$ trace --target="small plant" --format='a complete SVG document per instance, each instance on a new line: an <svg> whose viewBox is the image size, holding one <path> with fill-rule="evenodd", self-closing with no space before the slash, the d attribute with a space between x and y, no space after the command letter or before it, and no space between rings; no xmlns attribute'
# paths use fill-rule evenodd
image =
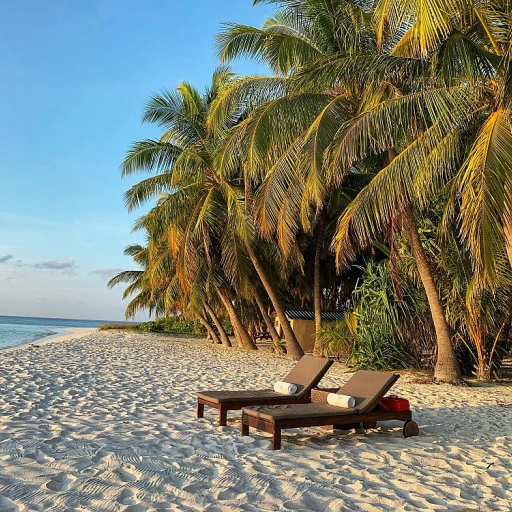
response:
<svg viewBox="0 0 512 512"><path fill-rule="evenodd" d="M281 339L274 343L273 350L273 352L278 355L282 355L287 353L286 346L286 341L285 339Z"/></svg>
<svg viewBox="0 0 512 512"><path fill-rule="evenodd" d="M411 365L413 361L410 354L407 350L402 336L405 320L408 316L408 311L404 310L404 304L396 299L393 290L392 278L387 261L378 264L370 263L364 268L363 277L358 283L352 295L354 310L346 312L343 318L335 323L323 327L320 332L324 351L324 355L350 359L357 368L373 370L398 369Z"/></svg>
<svg viewBox="0 0 512 512"><path fill-rule="evenodd" d="M324 325L319 332L322 343L322 355L327 356L335 356L338 360L347 359L351 357L358 335L358 325L357 314L353 311L347 311L342 319L338 320L334 323Z"/></svg>

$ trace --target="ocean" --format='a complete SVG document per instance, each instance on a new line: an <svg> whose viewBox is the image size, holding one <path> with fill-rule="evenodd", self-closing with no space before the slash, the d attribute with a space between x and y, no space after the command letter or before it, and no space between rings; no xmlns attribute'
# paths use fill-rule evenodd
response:
<svg viewBox="0 0 512 512"><path fill-rule="evenodd" d="M49 318L23 317L11 316L0 316L0 350L33 342L45 337L62 333L65 328L96 328L107 321Z"/></svg>

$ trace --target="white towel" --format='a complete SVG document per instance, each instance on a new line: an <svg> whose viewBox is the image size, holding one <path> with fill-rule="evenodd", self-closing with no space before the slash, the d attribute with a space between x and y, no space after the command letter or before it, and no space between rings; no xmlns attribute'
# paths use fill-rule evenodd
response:
<svg viewBox="0 0 512 512"><path fill-rule="evenodd" d="M295 384L284 382L276 382L274 386L274 391L281 394L294 395L297 391L297 387Z"/></svg>
<svg viewBox="0 0 512 512"><path fill-rule="evenodd" d="M351 408L355 406L355 398L351 396L344 395L332 393L327 394L327 402L331 405L338 407L347 408Z"/></svg>

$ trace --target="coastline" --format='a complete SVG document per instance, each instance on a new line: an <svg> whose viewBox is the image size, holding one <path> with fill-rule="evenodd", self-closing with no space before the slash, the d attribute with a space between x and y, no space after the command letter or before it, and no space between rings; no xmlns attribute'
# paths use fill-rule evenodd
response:
<svg viewBox="0 0 512 512"><path fill-rule="evenodd" d="M92 334L99 330L96 328L80 328L59 328L59 332L18 345L7 347L0 349L0 353L10 352L15 350L24 349L31 347L39 347L44 346L50 343L57 343L74 339L78 339Z"/></svg>

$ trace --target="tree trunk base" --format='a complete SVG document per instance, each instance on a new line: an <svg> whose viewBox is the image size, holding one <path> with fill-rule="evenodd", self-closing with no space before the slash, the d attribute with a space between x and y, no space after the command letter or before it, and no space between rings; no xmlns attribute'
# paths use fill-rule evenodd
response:
<svg viewBox="0 0 512 512"><path fill-rule="evenodd" d="M470 385L468 382L461 378L460 380L454 380L438 378L434 377L434 381L432 381L436 384L449 384L454 386L463 387L469 387Z"/></svg>

